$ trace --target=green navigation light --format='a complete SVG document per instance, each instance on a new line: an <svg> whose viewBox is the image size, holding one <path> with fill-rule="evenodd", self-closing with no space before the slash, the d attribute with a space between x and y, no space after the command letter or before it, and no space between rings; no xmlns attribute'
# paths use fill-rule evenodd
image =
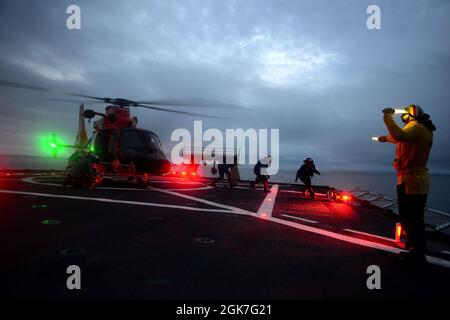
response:
<svg viewBox="0 0 450 320"><path fill-rule="evenodd" d="M63 157L68 156L69 151L66 147L67 145L54 133L38 134L36 138L37 142L38 142L37 146L38 146L37 150L41 156L50 157L48 156L55 158L63 156Z"/></svg>

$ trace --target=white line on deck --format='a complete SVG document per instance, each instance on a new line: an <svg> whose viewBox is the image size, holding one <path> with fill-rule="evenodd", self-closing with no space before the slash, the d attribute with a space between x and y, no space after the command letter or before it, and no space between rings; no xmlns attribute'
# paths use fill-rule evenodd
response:
<svg viewBox="0 0 450 320"><path fill-rule="evenodd" d="M281 214L281 216L290 218L306 222L310 223L314 223L315 224L319 222L313 220L302 218L295 216L285 214Z"/></svg>
<svg viewBox="0 0 450 320"><path fill-rule="evenodd" d="M284 220L277 218L272 217L267 220L295 228L304 231L314 233L331 238L347 242L354 244L384 251L397 254L401 252L405 252L405 250L399 248L393 247L387 245L381 244L371 241L361 239L341 234L318 228L301 224L296 222Z"/></svg>
<svg viewBox="0 0 450 320"><path fill-rule="evenodd" d="M233 212L234 213L240 214L255 215L255 213L247 210L232 206L222 204L208 200L177 192L171 191L166 189L162 189L153 187L148 187L151 189L164 193L176 196L195 201L203 203L208 205L226 209Z"/></svg>
<svg viewBox="0 0 450 320"><path fill-rule="evenodd" d="M346 231L363 235L365 235L381 239L389 241L395 241L395 239L385 237L369 233L359 231L351 229L344 229L342 230Z"/></svg>
<svg viewBox="0 0 450 320"><path fill-rule="evenodd" d="M136 205L145 206L158 207L178 209L192 211L213 212L232 213L236 213L230 210L214 209L201 208L185 206L158 203L144 202L123 200L106 198L85 197L53 194L42 193L30 192L17 191L7 190L0 189L0 193L40 196L44 197L68 199L93 201L110 203L114 203Z"/></svg>
<svg viewBox="0 0 450 320"><path fill-rule="evenodd" d="M437 265L445 267L450 268L450 261L435 257L429 256L428 255L426 256L427 262Z"/></svg>
<svg viewBox="0 0 450 320"><path fill-rule="evenodd" d="M156 191L176 196L199 202L212 206L218 207L223 209L227 209L226 211L222 210L216 212L231 212L239 214L255 215L255 213L250 211L235 207L226 205L196 197L188 195L173 191L173 189L162 189L154 187L149 186L148 189L126 188L98 188L96 189L119 190L129 190L152 191ZM49 183L43 183L33 180L33 176L28 178L24 178L23 181L28 183L37 184L57 186L61 187L61 185ZM209 189L213 188L209 186L204 186L206 187L189 189L190 190L195 190ZM174 189L177 191L189 191L186 189ZM208 211L207 209L203 211Z"/></svg>
<svg viewBox="0 0 450 320"><path fill-rule="evenodd" d="M157 188L152 187L153 190L177 196L215 206L229 210L213 209L208 209L192 207L152 203L111 199L61 195L40 193L5 190L0 189L0 193L4 193L30 195L47 197L94 201L135 205L173 208L191 211L214 212L219 212L232 213L251 216L266 220L307 232L318 234L323 236L358 245L391 253L398 254L402 252L406 252L406 250L399 248L386 245L341 234L295 222L272 217L271 215L276 195L278 191L278 185L273 185L271 190L275 193L269 193L260 208L267 202L272 204L271 208L268 203L266 208L270 210L270 215L268 210L266 216L235 207L224 205L192 196ZM427 261L433 264L450 268L450 261L430 256L427 256Z"/></svg>
<svg viewBox="0 0 450 320"><path fill-rule="evenodd" d="M37 177L28 177L26 178L21 179L21 180L27 183L35 184L40 185L54 186L58 187L62 187L62 184L51 183L45 182L40 182L33 179ZM154 191L150 189L138 188L130 188L110 187L98 187L95 189L106 190L113 190L134 191ZM189 191L206 190L214 188L212 187L200 182L196 182L198 183L196 184L203 185L202 187L192 188L185 188L167 189L165 190L185 191ZM150 182L161 183L161 181L153 181L153 180ZM181 182L175 182L173 183L180 184L184 184ZM194 184L192 183L186 183L189 184ZM169 183L171 182L166 182Z"/></svg>
<svg viewBox="0 0 450 320"><path fill-rule="evenodd" d="M262 217L272 217L272 213L278 191L278 184L277 186L276 184L271 187L270 191L266 196L262 203L257 212L257 216Z"/></svg>

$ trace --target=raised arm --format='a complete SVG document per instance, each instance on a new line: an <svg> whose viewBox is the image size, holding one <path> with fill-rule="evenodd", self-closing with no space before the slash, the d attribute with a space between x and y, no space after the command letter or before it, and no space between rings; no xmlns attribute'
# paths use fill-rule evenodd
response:
<svg viewBox="0 0 450 320"><path fill-rule="evenodd" d="M386 126L389 133L389 136L386 137L388 142L396 143L397 142L403 142L415 140L417 132L415 127L413 123L407 124L404 128L400 128L395 121L392 114L384 114L384 122Z"/></svg>

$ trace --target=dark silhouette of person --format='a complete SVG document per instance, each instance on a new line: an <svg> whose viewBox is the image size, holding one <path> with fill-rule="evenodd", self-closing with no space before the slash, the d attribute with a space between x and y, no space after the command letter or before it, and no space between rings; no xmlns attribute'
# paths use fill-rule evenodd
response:
<svg viewBox="0 0 450 320"><path fill-rule="evenodd" d="M217 170L219 174L219 176L212 181L211 185L215 187L217 182L224 179L226 174L230 188L232 188L237 185L237 184L233 182L231 173L231 169L236 166L237 166L237 156L235 155L231 164L226 162L226 157L224 154L223 159L223 163L218 164L217 166Z"/></svg>
<svg viewBox="0 0 450 320"><path fill-rule="evenodd" d="M254 167L254 173L256 176L255 180L251 182L251 188L254 189L257 184L262 183L264 188L264 192L268 193L270 190L268 187L268 180L270 177L267 173L267 169L270 165L272 160L271 156L268 156L263 159L257 162Z"/></svg>
<svg viewBox="0 0 450 320"><path fill-rule="evenodd" d="M96 182L96 178L95 171L93 165L94 163L98 162L98 158L92 153L81 150L71 155L69 159L69 164L67 168L67 173L63 185L64 189L68 185L72 185L76 188L82 188L89 189L94 187Z"/></svg>
<svg viewBox="0 0 450 320"><path fill-rule="evenodd" d="M399 219L406 233L406 248L410 251L401 254L401 259L412 264L422 264L426 263L426 252L424 210L427 199L429 188L429 178L427 164L433 141L433 132L436 128L430 119L429 115L425 113L421 107L417 105L408 105L401 117L404 124L403 128L399 127L393 118L395 109L387 108L383 110L385 124L389 133L387 136L382 136L377 139L381 142L389 142L396 145L396 158L394 162L394 167L397 172L397 188L399 212Z"/></svg>
<svg viewBox="0 0 450 320"><path fill-rule="evenodd" d="M313 189L311 185L311 179L314 175L314 173L320 175L320 173L316 168L313 159L312 159L308 157L303 162L305 163L298 169L295 180L296 183L299 179L303 182L306 187L305 194L307 190L308 194L309 193L311 199L314 200L315 195Z"/></svg>

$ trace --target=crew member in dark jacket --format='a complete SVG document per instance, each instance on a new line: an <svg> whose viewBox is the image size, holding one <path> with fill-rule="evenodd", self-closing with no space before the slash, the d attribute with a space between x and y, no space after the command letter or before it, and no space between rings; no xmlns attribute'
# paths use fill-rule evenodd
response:
<svg viewBox="0 0 450 320"><path fill-rule="evenodd" d="M223 163L219 163L217 166L217 170L216 171L214 166L214 173L215 175L218 170L219 176L212 181L211 185L215 187L217 182L224 179L225 175L226 175L230 188L232 188L238 185L232 179L232 177L231 170L235 167L237 166L237 162L238 160L236 154L234 157L231 163L227 163L227 158L225 154L223 157ZM214 164L215 166L215 161Z"/></svg>
<svg viewBox="0 0 450 320"><path fill-rule="evenodd" d="M295 183L299 179L304 183L306 187L306 191L310 194L310 198L314 200L314 191L311 186L311 179L314 175L314 173L321 175L320 174L320 173L315 167L313 159L312 159L308 157L304 160L304 164L298 169L296 176Z"/></svg>
<svg viewBox="0 0 450 320"><path fill-rule="evenodd" d="M270 177L267 173L267 169L271 164L272 159L271 156L267 156L261 160L256 163L254 167L254 173L256 176L255 180L251 182L251 188L255 190L255 186L261 182L262 183L263 183L264 188L264 192L268 193L270 190L268 186L268 180Z"/></svg>

